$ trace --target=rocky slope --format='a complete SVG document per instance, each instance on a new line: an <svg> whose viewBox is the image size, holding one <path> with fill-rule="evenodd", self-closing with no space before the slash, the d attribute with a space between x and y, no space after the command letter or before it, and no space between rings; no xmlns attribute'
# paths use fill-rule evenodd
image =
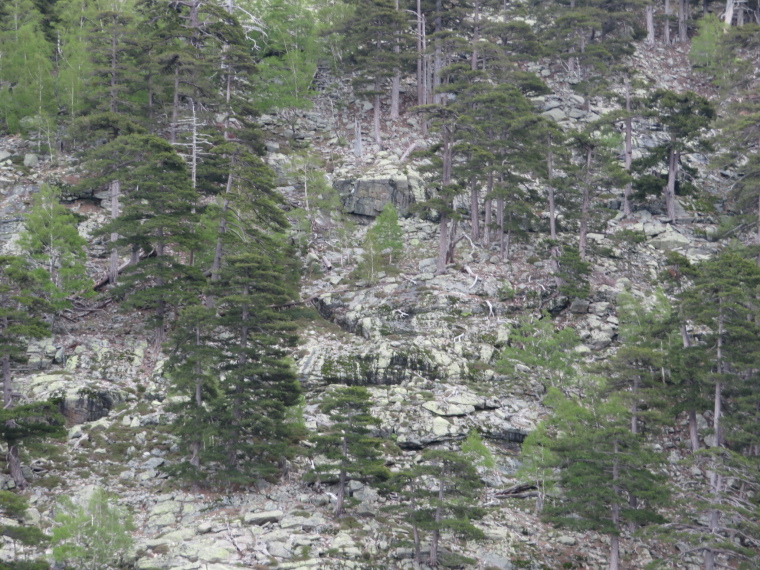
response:
<svg viewBox="0 0 760 570"><path fill-rule="evenodd" d="M647 300L667 251L677 251L696 261L709 257L718 246L708 238L718 221L682 200L678 226L666 222L654 203L624 220L617 199L610 200L608 220L588 236L594 247L590 299L567 306L552 293L552 280L541 232L533 232L502 262L496 250L459 242L455 263L442 275L434 275L437 225L414 216L402 219L405 254L396 275L384 275L371 286L352 277L368 222L390 199L402 213L426 195L425 181L413 162L399 160L410 146L433 143L420 137L416 117L385 124L387 149L378 148L366 139L364 157L356 158L345 144L353 128L348 113L369 108L340 81L320 77L321 92L314 109L297 116L295 134L282 116L262 116L269 161L279 174L280 190L293 206L303 198L298 180L287 175L288 149L307 142L322 155L345 210L358 222L346 248L325 231L314 236L304 260L303 298L319 315L302 326L300 344L293 355L306 393L304 420L310 430L327 421L317 410L320 399L334 383L369 385L382 434L395 440L403 455L393 460L398 468L416 461L421 450L432 447L455 448L471 429L478 428L497 457L497 467L480 473L488 487L481 500L490 512L479 524L487 539L466 543L444 536L445 548L477 559L477 568L605 568L605 538L591 533L560 533L537 520L530 499L505 498L498 492L515 484L520 442L545 414L540 401L548 380L519 364L512 373L499 372L494 366L519 314L553 310L565 325L576 327L582 342L574 349L581 359L598 360L615 347L617 295L624 290ZM136 524L134 562L136 569L230 570L234 568L413 568L408 529L384 509L395 501L356 481L349 486L356 505L345 519L333 520L329 513L335 490L306 485L301 476L309 468L308 453L291 465L287 476L276 485L259 480L246 492L216 492L188 487L162 470L179 459L165 406L172 400L161 367L166 355L150 341L140 313L122 314L116 305L98 302L62 323L53 338L30 344L28 367L17 371L19 389L29 399L61 395L69 429L66 441L24 451L25 470L30 478L28 521L50 529L58 495L86 498L97 485L108 489L133 511ZM0 249L11 253L29 198L43 180L67 187L80 176L72 156L38 157L33 142L8 137L0 141ZM567 78L547 65L534 69L547 79L555 92L534 101L544 113L568 129L593 119L612 103L594 99L588 111L568 89ZM104 247L91 233L107 217L103 196L67 196L71 208L88 217L79 229L90 241L89 275L95 280L105 272ZM622 542L625 568L643 568L654 559L669 560L672 568L698 568L697 561L679 557L671 547L627 535ZM669 88L698 83L684 68L663 76L657 66L684 55L675 48L672 54L637 53L634 62ZM676 428L656 444L670 448L670 475L678 479L685 435ZM644 122L636 125L636 150L655 145L663 134ZM11 559L20 552L7 539L0 550L1 559ZM638 233L642 243L629 243L616 237L623 229ZM718 193L721 176L704 172ZM341 102L346 113L333 113L330 98ZM704 170L703 156L684 157ZM560 239L572 244L576 236L567 231ZM4 474L0 482L6 490L14 485Z"/></svg>

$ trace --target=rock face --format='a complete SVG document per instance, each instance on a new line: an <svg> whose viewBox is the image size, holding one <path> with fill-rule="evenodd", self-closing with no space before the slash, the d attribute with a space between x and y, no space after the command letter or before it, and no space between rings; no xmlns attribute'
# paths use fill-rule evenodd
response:
<svg viewBox="0 0 760 570"><path fill-rule="evenodd" d="M380 214L385 203L392 202L400 216L407 215L411 203L425 199L424 184L420 176L410 167L401 165L386 153L378 153L378 161L365 172L358 176L349 172L336 172L333 182L333 188L338 192L345 211L352 214L375 217Z"/></svg>
<svg viewBox="0 0 760 570"><path fill-rule="evenodd" d="M343 206L347 212L359 215L374 217L379 215L385 204L389 202L393 203L400 215L405 215L408 211L409 205L413 201L407 177L400 175L398 177L378 178L365 178L341 180L336 180L332 185L340 195Z"/></svg>

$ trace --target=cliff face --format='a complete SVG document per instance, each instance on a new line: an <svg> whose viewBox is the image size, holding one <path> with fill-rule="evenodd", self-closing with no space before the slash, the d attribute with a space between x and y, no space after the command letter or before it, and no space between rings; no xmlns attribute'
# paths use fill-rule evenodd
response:
<svg viewBox="0 0 760 570"><path fill-rule="evenodd" d="M621 190L610 189L606 219L588 236L593 246L589 299L572 302L558 294L543 240L546 215L502 261L497 247L482 247L463 240L456 246L455 261L444 274L436 275L437 224L414 214L402 218L404 252L392 275L379 274L376 283L365 283L353 276L368 222L391 200L403 216L430 191L416 161L400 160L413 143L423 147L436 141L419 137L416 118L386 124L386 150L365 142L365 156L357 159L342 141L353 126L328 112L323 100L298 119L294 138L290 123L275 116L262 117L271 163L279 175L280 190L292 207L303 199L303 185L287 175L285 147L307 140L329 165L329 179L356 225L341 244L317 227L304 254L303 300L315 309L315 319L301 324L300 343L293 355L305 393L304 423L313 432L328 421L317 406L333 384L368 386L380 436L393 440L400 451L388 460L396 470L415 464L424 449L455 449L471 430L478 430L497 459L495 468L478 468L487 486L479 502L490 510L478 525L486 535L484 540L464 542L444 533L443 548L473 559L477 568L606 568L604 539L593 533L559 533L537 519L530 498L508 498L519 462L519 445L546 412L540 401L552 379L522 364L496 366L518 318L550 311L562 324L576 329L580 341L571 350L582 360L601 360L616 346L616 297L624 290L645 301L653 297L653 283L669 250L699 262L717 249L708 238L717 220L696 210L690 200L681 200L677 226L667 222L655 203L625 219L619 211ZM164 468L179 459L175 438L168 432L170 393L162 369L166 354L151 341L141 312L121 313L116 303L100 301L72 313L51 338L29 344L29 364L15 372L20 392L30 400L58 396L69 425L66 441L23 451L24 468L30 480L28 521L49 529L59 495L84 498L98 485L114 493L134 512L136 545L130 561L138 569L230 570L234 568L415 568L409 528L387 508L399 500L354 479L348 489L355 504L343 520L330 518L335 487L308 485L301 477L310 469L308 447L278 483L254 481L250 488L222 491L198 490L168 476ZM0 141L0 248L13 253L26 206L42 180L69 188L81 175L72 156L36 156L33 142L10 137ZM551 78L552 93L533 102L568 130L601 114L612 103L596 98L585 111L559 75ZM102 239L91 236L106 219L104 196L65 195L70 207L86 217L78 229L89 241L88 274L97 281L107 265ZM668 60L684 56L676 49L669 53L638 52L633 62L668 86L683 87L697 81L683 67L670 74L659 73ZM668 559L670 546L625 535L623 547L626 568L643 568L654 559ZM678 428L654 444L671 448L669 474L678 479L684 434ZM662 135L654 124L637 123L633 153L657 144ZM721 178L707 171L701 156L683 157L702 170L718 192ZM559 238L570 245L577 239L570 223ZM635 243L618 239L624 229L641 238ZM8 542L0 552L4 560L16 555ZM698 568L689 558L672 567ZM13 488L12 479L3 474L2 488ZM353 97L347 104L361 106Z"/></svg>

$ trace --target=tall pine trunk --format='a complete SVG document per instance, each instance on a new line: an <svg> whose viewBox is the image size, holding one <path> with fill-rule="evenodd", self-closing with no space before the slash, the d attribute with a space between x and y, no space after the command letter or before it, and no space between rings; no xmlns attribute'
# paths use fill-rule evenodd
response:
<svg viewBox="0 0 760 570"><path fill-rule="evenodd" d="M667 45L671 44L670 31L670 21L671 9L670 0L665 0L664 5L664 11L665 17L663 23L664 28L663 31L663 42Z"/></svg>
<svg viewBox="0 0 760 570"><path fill-rule="evenodd" d="M470 199L471 223L472 240L476 241L480 239L479 212L479 198L476 178L471 178Z"/></svg>
<svg viewBox="0 0 760 570"><path fill-rule="evenodd" d="M395 120L399 118L400 81L400 70L397 68L394 72L391 82L391 96L390 119ZM394 41L393 52L398 59L400 51L398 32L394 30ZM397 13L399 10L399 0L395 0L395 9Z"/></svg>
<svg viewBox="0 0 760 570"><path fill-rule="evenodd" d="M434 517L434 521L436 525L431 535L429 559L429 564L434 567L438 565L438 550L440 534L440 530L438 526L442 518L442 505L444 497L444 484L442 476L439 480L438 499L438 505L437 505Z"/></svg>
<svg viewBox="0 0 760 570"><path fill-rule="evenodd" d="M613 444L613 462L612 471L613 491L614 495L613 500L613 504L611 508L611 515L614 531L610 536L610 545L609 570L619 570L619 541L620 513L620 507L617 501L618 495L620 490L616 484L619 478L619 470L618 459L619 447L617 438L615 438Z"/></svg>
<svg viewBox="0 0 760 570"><path fill-rule="evenodd" d="M632 121L631 112L630 89L630 82L628 77L625 78L626 100L625 138L625 170L630 174L632 162ZM623 212L625 216L631 216L631 211L630 199L632 188L632 184L629 180L625 186L623 205Z"/></svg>
<svg viewBox="0 0 760 570"><path fill-rule="evenodd" d="M112 245L112 249L110 254L108 274L109 282L113 285L117 284L119 266L118 257L118 251L116 246ZM115 220L119 214L119 204L120 184L120 180L114 180L111 184L111 221ZM118 234L114 232L115 233L111 233L110 240L112 244L115 244L118 238Z"/></svg>
<svg viewBox="0 0 760 570"><path fill-rule="evenodd" d="M645 18L647 34L646 41L647 44L651 45L655 43L655 36L654 13L654 5L650 4L645 7Z"/></svg>
<svg viewBox="0 0 760 570"><path fill-rule="evenodd" d="M673 140L669 151L668 164L668 177L664 195L667 213L667 217L674 223L676 222L675 189L678 167L678 162L680 158L680 153L674 149L674 142Z"/></svg>
<svg viewBox="0 0 760 570"><path fill-rule="evenodd" d="M373 121L375 142L378 146L382 144L380 125L381 107L379 89L380 91L380 82L379 77L375 77L374 88L375 89L373 108Z"/></svg>
<svg viewBox="0 0 760 570"><path fill-rule="evenodd" d="M27 482L22 471L17 445L9 442L7 456L7 461L10 474L19 489L25 489ZM10 355L6 354L2 358L3 384L3 392L4 408L9 409L13 407L12 382L10 363ZM10 428L15 427L15 420L8 420L5 425ZM3 319L3 330L8 329L8 320L6 316Z"/></svg>
<svg viewBox="0 0 760 570"><path fill-rule="evenodd" d="M586 239L588 228L588 222L590 199L590 174L592 154L592 149L588 148L586 152L586 167L585 178L583 186L581 215L579 239L579 252L581 259L585 259L586 245Z"/></svg>

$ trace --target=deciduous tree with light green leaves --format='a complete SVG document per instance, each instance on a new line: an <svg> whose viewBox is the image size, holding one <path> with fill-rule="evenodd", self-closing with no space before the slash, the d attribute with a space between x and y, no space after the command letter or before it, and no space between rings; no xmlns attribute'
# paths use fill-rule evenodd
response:
<svg viewBox="0 0 760 570"><path fill-rule="evenodd" d="M83 570L103 570L115 567L121 567L127 561L133 542L130 532L134 529L131 516L127 509L119 505L115 497L101 488L96 488L85 504L78 504L65 495L59 499L57 513L54 519L56 524L52 530L53 557L56 561L72 565Z"/></svg>
<svg viewBox="0 0 760 570"><path fill-rule="evenodd" d="M69 305L67 298L72 295L90 295L91 283L87 278L84 263L86 259L86 240L78 234L76 216L60 203L60 190L45 183L33 198L31 210L25 217L25 227L20 235L19 244L28 254L33 264L44 270L49 280L48 298L59 311Z"/></svg>

